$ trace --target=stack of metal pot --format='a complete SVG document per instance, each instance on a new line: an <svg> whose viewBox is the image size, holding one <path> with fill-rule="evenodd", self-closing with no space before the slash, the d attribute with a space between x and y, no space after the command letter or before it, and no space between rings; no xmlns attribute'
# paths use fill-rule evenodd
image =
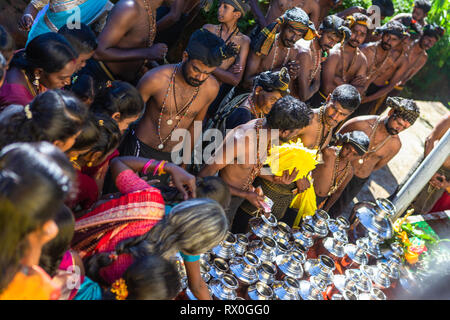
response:
<svg viewBox="0 0 450 320"><path fill-rule="evenodd" d="M201 256L201 269L202 277L208 285L213 299L230 300L238 299L257 300L293 300L386 299L392 286L401 276L401 262L399 250L394 245L388 253L381 248L383 242L391 237L393 233L390 217L396 212L394 206L387 199L377 199L375 203L365 202L356 204L352 213L356 220L352 225L344 216L332 220L324 210L318 210L311 216L304 218L299 228L291 229L287 224L277 221L274 215L254 217L249 220L249 234L235 234L229 233L223 241L209 252ZM190 299L195 299L187 288L186 293Z"/></svg>

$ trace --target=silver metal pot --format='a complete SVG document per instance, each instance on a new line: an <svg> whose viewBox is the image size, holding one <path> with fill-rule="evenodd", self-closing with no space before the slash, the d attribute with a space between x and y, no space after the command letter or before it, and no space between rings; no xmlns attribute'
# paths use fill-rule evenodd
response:
<svg viewBox="0 0 450 320"><path fill-rule="evenodd" d="M391 283L390 279L391 269L390 269L388 264L383 262L379 262L376 267L372 280L374 284L375 285L380 289L386 289L390 287Z"/></svg>
<svg viewBox="0 0 450 320"><path fill-rule="evenodd" d="M350 227L350 222L345 217L341 216L340 216L335 219L328 219L327 222L328 228L331 233L334 233L338 231L342 231L346 233Z"/></svg>
<svg viewBox="0 0 450 320"><path fill-rule="evenodd" d="M306 260L305 254L297 250L292 250L289 254L280 256L277 257L276 263L281 272L286 276L296 279L301 279L304 273L302 265Z"/></svg>
<svg viewBox="0 0 450 320"><path fill-rule="evenodd" d="M249 220L249 224L250 228L255 236L259 238L265 237L265 236L269 237L273 237L273 233L274 229L277 225L277 221L276 217L272 214L267 218L265 215L263 215L259 217L254 217Z"/></svg>
<svg viewBox="0 0 450 320"><path fill-rule="evenodd" d="M307 224L303 224L301 228L301 231L296 232L293 234L293 238L301 244L307 249L311 248L314 244L314 236L315 232L313 227L311 225Z"/></svg>
<svg viewBox="0 0 450 320"><path fill-rule="evenodd" d="M234 276L229 274L225 274L220 280L216 279L211 281L210 289L213 296L220 300L236 300L236 291L238 288L238 282Z"/></svg>
<svg viewBox="0 0 450 320"><path fill-rule="evenodd" d="M269 285L271 285L275 282L275 278L277 273L277 268L275 264L271 262L262 262L259 268L258 269L258 278L260 282L263 282Z"/></svg>
<svg viewBox="0 0 450 320"><path fill-rule="evenodd" d="M234 246L236 243L236 236L230 232L228 232L226 238L220 242L218 246L214 247L212 250L212 252L215 256L223 259L228 260L235 256Z"/></svg>
<svg viewBox="0 0 450 320"><path fill-rule="evenodd" d="M332 284L333 274L335 267L335 263L333 259L325 255L320 255L318 259L309 259L305 262L304 266L305 270L309 276L313 277L317 277L325 281L326 285Z"/></svg>
<svg viewBox="0 0 450 320"><path fill-rule="evenodd" d="M355 244L346 244L344 248L344 252L348 257L350 259L359 265L363 265L368 263L368 258L366 252L368 249L367 243L362 239L358 239L355 246Z"/></svg>
<svg viewBox="0 0 450 320"><path fill-rule="evenodd" d="M271 262L275 261L276 256L277 244L273 238L267 237L262 237L261 240L257 246L251 250L259 259L262 262Z"/></svg>
<svg viewBox="0 0 450 320"><path fill-rule="evenodd" d="M248 238L245 234L236 234L236 242L234 246L234 251L236 255L243 255L247 250L247 248L250 242Z"/></svg>
<svg viewBox="0 0 450 320"><path fill-rule="evenodd" d="M245 252L243 258L232 262L230 266L231 271L238 280L247 285L250 285L258 281L258 274L257 270L261 263L258 257L254 253L250 252Z"/></svg>
<svg viewBox="0 0 450 320"><path fill-rule="evenodd" d="M274 286L274 298L278 300L300 300L299 292L299 288L300 288L298 280L295 279L290 277L285 277L282 282L275 283Z"/></svg>
<svg viewBox="0 0 450 320"><path fill-rule="evenodd" d="M309 281L304 280L300 281L300 288L299 292L302 299L305 300L324 300L322 293L326 290L327 285L326 282L318 277L312 276L309 280Z"/></svg>
<svg viewBox="0 0 450 320"><path fill-rule="evenodd" d="M292 231L290 227L285 223L280 221L278 221L276 226L273 231L273 236L274 240L278 242L279 241L281 240L290 241L292 235Z"/></svg>
<svg viewBox="0 0 450 320"><path fill-rule="evenodd" d="M335 231L337 232L333 233L333 237L328 237L323 240L323 245L326 250L331 254L335 256L340 258L344 256L345 254L344 248L348 241L348 239L346 235L343 231Z"/></svg>
<svg viewBox="0 0 450 320"><path fill-rule="evenodd" d="M263 282L258 281L253 285L249 286L248 291L248 297L252 300L272 300L274 294L273 290L270 286Z"/></svg>
<svg viewBox="0 0 450 320"><path fill-rule="evenodd" d="M305 221L305 224L309 224L313 227L314 231L314 237L317 238L323 238L327 236L329 231L328 230L328 226L327 222L330 218L327 212L323 210L319 209L318 209L312 217L312 218L307 221Z"/></svg>
<svg viewBox="0 0 450 320"><path fill-rule="evenodd" d="M220 258L215 258L210 266L210 270L209 273L213 279L221 279L224 275L228 273L229 269L229 265L228 264L224 259Z"/></svg>

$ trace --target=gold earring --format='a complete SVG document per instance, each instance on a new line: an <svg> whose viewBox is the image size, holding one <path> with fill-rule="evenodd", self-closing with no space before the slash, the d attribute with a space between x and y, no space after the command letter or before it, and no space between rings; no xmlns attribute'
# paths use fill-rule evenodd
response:
<svg viewBox="0 0 450 320"><path fill-rule="evenodd" d="M35 80L34 78L33 85L35 85L38 89L40 85L39 79L40 81L40 77L39 75L35 75Z"/></svg>
<svg viewBox="0 0 450 320"><path fill-rule="evenodd" d="M89 167L92 167L93 166L93 162L91 161L87 163L88 168Z"/></svg>

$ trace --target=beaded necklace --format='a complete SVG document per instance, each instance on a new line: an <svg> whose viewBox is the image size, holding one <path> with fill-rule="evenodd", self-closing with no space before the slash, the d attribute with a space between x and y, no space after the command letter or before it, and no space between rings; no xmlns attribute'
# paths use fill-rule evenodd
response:
<svg viewBox="0 0 450 320"><path fill-rule="evenodd" d="M324 137L324 131L326 126L324 118L325 106L326 105L320 106L318 118L319 116L319 126L317 132L317 138L314 146L317 146L319 150L321 150L322 144L329 138L332 133L332 130L329 130L327 135L328 136Z"/></svg>
<svg viewBox="0 0 450 320"><path fill-rule="evenodd" d="M236 34L240 32L237 25L235 28L228 37L225 41L225 44L229 44L228 43L234 35L238 35ZM223 26L224 25L220 24L217 29L218 29L218 34L217 34L219 38L222 38L222 34Z"/></svg>
<svg viewBox="0 0 450 320"><path fill-rule="evenodd" d="M258 119L255 123L255 127L257 139L256 143L257 153L257 161L256 165L253 166L249 176L246 183L244 185L242 190L244 191L248 191L254 180L259 174L263 164L260 158L259 146L260 138L260 129L262 128L262 124L264 119ZM269 152L270 148L270 142L267 147L267 152Z"/></svg>
<svg viewBox="0 0 450 320"><path fill-rule="evenodd" d="M358 55L360 54L360 51L358 47L356 48L355 53L353 56L352 60L349 65L346 71L345 68L345 62L344 45L341 45L340 50L341 50L342 62L342 78L345 84L346 82L347 84L347 74L350 70L351 68L354 64Z"/></svg>
<svg viewBox="0 0 450 320"><path fill-rule="evenodd" d="M251 113L257 118L263 118L264 116L263 112L258 113L256 109L256 107L253 100L253 96L251 95L250 95L247 100L248 100L248 104L250 108Z"/></svg>
<svg viewBox="0 0 450 320"><path fill-rule="evenodd" d="M321 68L321 61L320 57L321 53L320 45L318 50L315 50L313 44L311 44L312 51L316 51L312 54L314 62L313 63L314 67L311 71L309 78L309 82L311 82L315 77Z"/></svg>
<svg viewBox="0 0 450 320"><path fill-rule="evenodd" d="M367 79L375 79L377 78L380 71L384 69L383 68L387 61L389 56L389 52L388 52L383 60L380 64L377 64L378 49L377 51L378 44L377 46L376 44L375 49L374 62L371 66L370 70L368 73Z"/></svg>
<svg viewBox="0 0 450 320"><path fill-rule="evenodd" d="M371 153L375 153L383 147L388 140L393 136L389 135L380 143L376 146L372 146L372 142L374 139L378 125L382 121L381 117L379 117L372 127L372 131L370 136L369 139L369 144L368 151L361 157L362 158L358 161L361 165L364 161Z"/></svg>
<svg viewBox="0 0 450 320"><path fill-rule="evenodd" d="M271 66L270 71L273 71L275 63L277 59L278 53L278 40L279 34L277 34L274 43L275 41L275 45L274 54ZM289 58L291 48L288 48L287 53L284 60L283 64L282 64L283 66L286 65Z"/></svg>
<svg viewBox="0 0 450 320"><path fill-rule="evenodd" d="M341 149L337 152L337 156L335 160L334 171L333 173L332 184L328 193L327 196L330 196L338 190L338 189L342 184L347 176L348 174L349 162L348 160L344 168L340 172L344 171L339 180L338 170L340 161L340 153L342 149Z"/></svg>
<svg viewBox="0 0 450 320"><path fill-rule="evenodd" d="M199 87L196 87L193 96L189 102L180 111L176 113L176 118L178 121L174 128L171 131L168 136L164 139L162 139L161 134L161 123L163 114L166 107L166 101L171 88L171 87L175 88L175 76L177 72L179 65L174 68L171 78L167 91L164 98L159 117L158 124L158 135L160 142L157 148L161 150L164 148L164 144L172 135L174 131L178 128L181 121L186 116L189 109L193 102L197 96L199 91ZM173 124L172 119L168 119L167 124L169 125ZM172 112L169 116L172 117ZM181 112L183 114L180 116Z"/></svg>
<svg viewBox="0 0 450 320"><path fill-rule="evenodd" d="M146 48L149 48L153 42L156 34L156 19L150 5L149 6L148 0L143 0L145 9L147 13L148 17L148 23L147 21L148 27L148 37L146 43ZM148 64L148 59L144 59L144 65Z"/></svg>

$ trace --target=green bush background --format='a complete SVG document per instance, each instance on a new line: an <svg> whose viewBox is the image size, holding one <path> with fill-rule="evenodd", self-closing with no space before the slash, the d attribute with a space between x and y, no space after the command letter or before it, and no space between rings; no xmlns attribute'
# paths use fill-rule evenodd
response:
<svg viewBox="0 0 450 320"><path fill-rule="evenodd" d="M419 100L425 100L440 101L450 109L450 4L450 0L433 0L431 9L426 20L429 23L435 23L446 29L445 34L428 53L428 60L426 65L420 70L418 74L408 82L406 87L401 94L402 96ZM405 12L411 12L414 4L414 0L393 0L395 11L394 15ZM208 23L218 24L217 15L218 0L214 0L210 10L202 13L204 18ZM253 15L249 13L239 22L239 26L242 32L248 34L255 23ZM367 8L371 5L371 0L344 0L342 6L338 9L339 11L352 6L359 6ZM260 5L263 10L268 6L269 0L259 0ZM389 21L390 16L383 21L385 23Z"/></svg>

